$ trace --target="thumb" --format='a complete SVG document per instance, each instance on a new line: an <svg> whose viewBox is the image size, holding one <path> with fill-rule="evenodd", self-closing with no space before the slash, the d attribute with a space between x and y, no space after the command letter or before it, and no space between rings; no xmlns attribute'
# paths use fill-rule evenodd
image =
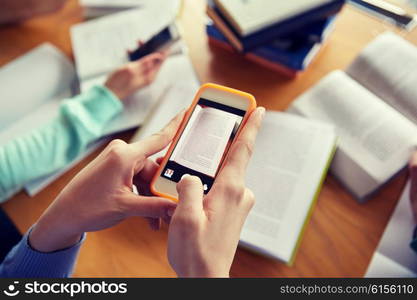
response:
<svg viewBox="0 0 417 300"><path fill-rule="evenodd" d="M170 200L164 198L156 197L149 197L138 195L132 193L127 200L127 214L130 216L137 216L155 218L166 218L170 216L175 209L177 205L176 203Z"/></svg>
<svg viewBox="0 0 417 300"><path fill-rule="evenodd" d="M199 216L203 211L203 186L201 181L199 177L187 175L184 175L181 180L176 186L179 197L179 202L176 210L174 215L182 214L186 215L191 214L194 216Z"/></svg>

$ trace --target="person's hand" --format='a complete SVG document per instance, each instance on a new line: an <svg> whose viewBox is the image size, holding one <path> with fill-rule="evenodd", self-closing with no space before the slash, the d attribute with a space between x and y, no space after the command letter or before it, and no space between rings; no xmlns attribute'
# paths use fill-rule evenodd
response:
<svg viewBox="0 0 417 300"><path fill-rule="evenodd" d="M40 218L31 231L29 241L33 248L42 252L50 252L60 249L64 249L77 243L84 232L101 230L112 226L131 216L139 216L151 218L153 227L158 227L160 218L168 220L176 206L174 202L163 198L146 196L146 189L159 166L147 157L166 147L172 140L183 117L183 112L175 118L160 132L136 143L128 144L120 140L115 140L110 143L101 154L77 175L65 188ZM138 186L139 195L135 194L132 190L134 179Z"/></svg>
<svg viewBox="0 0 417 300"><path fill-rule="evenodd" d="M0 24L14 23L24 21L30 18L40 15L50 13L57 11L63 7L67 1L67 0L6 0L0 0Z"/></svg>
<svg viewBox="0 0 417 300"><path fill-rule="evenodd" d="M164 52L156 52L151 54L150 54L137 61L131 62L125 65L111 74L105 82L105 86L115 94L118 98L122 100L129 96L141 88L153 82L164 61L168 55Z"/></svg>
<svg viewBox="0 0 417 300"><path fill-rule="evenodd" d="M409 166L410 172L411 182L410 195L411 205L413 212L414 218L417 224L417 152L415 152L412 156Z"/></svg>
<svg viewBox="0 0 417 300"><path fill-rule="evenodd" d="M179 277L228 277L240 236L241 229L248 214L254 203L254 194L245 187L245 176L246 168L252 153L257 133L263 118L264 108L257 108L251 115L243 129L231 147L225 163L218 175L209 193L204 198L202 183L198 177L187 175L176 185L179 196L179 202L170 222L168 237L168 260Z"/></svg>

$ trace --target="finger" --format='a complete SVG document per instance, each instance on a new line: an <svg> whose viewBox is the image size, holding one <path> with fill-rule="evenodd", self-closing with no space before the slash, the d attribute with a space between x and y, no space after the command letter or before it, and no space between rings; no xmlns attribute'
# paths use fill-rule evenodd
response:
<svg viewBox="0 0 417 300"><path fill-rule="evenodd" d="M169 212L176 208L176 203L170 200L164 198L156 197L149 197L132 194L125 196L125 207L126 211L129 216L136 216L156 218L166 217L169 216Z"/></svg>
<svg viewBox="0 0 417 300"><path fill-rule="evenodd" d="M151 66L157 62L162 61L163 57L161 54L157 53L153 53L151 54L146 56L138 60L133 61L128 63L125 67L130 68L133 70L139 71L139 73L144 74L148 73Z"/></svg>
<svg viewBox="0 0 417 300"><path fill-rule="evenodd" d="M158 157L156 160L156 162L159 166L161 164L164 158L165 157Z"/></svg>
<svg viewBox="0 0 417 300"><path fill-rule="evenodd" d="M148 55L139 60L140 63L141 61L143 65L145 65L150 68L151 67L155 64L162 62L164 60L164 56L160 53L159 52L155 52Z"/></svg>
<svg viewBox="0 0 417 300"><path fill-rule="evenodd" d="M135 152L137 158L142 159L144 155L144 157L148 157L164 149L171 142L175 135L183 119L185 113L185 109L175 117L161 130L157 133L142 140L131 144L131 145Z"/></svg>
<svg viewBox="0 0 417 300"><path fill-rule="evenodd" d="M171 48L168 48L162 51L159 51L160 54L164 56L164 60L165 59L168 57L171 50Z"/></svg>
<svg viewBox="0 0 417 300"><path fill-rule="evenodd" d="M196 176L184 175L180 181L176 186L179 198L179 202L175 211L175 215L182 215L186 217L196 216L200 216L203 211L203 186L201 180Z"/></svg>
<svg viewBox="0 0 417 300"><path fill-rule="evenodd" d="M252 154L257 134L259 130L265 111L264 107L259 107L252 113L233 144L232 145L223 167L218 177L222 178L222 175L231 176L243 180L245 175L246 168Z"/></svg>
<svg viewBox="0 0 417 300"><path fill-rule="evenodd" d="M144 66L142 72L142 73L145 77L154 78L161 68L163 63L165 59L163 56L159 56L161 57L156 57L151 60L147 60L144 64ZM150 81L152 80L147 80Z"/></svg>
<svg viewBox="0 0 417 300"><path fill-rule="evenodd" d="M159 165L155 162L150 159L146 159L145 163L144 163L143 167L138 174L139 178L144 182L151 182L151 181L159 168Z"/></svg>
<svg viewBox="0 0 417 300"><path fill-rule="evenodd" d="M148 222L149 226L151 230L158 231L160 229L161 225L161 220L158 218L146 218Z"/></svg>

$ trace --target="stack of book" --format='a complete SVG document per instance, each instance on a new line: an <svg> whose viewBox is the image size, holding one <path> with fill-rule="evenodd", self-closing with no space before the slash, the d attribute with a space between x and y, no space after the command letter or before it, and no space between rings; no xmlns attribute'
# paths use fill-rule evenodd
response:
<svg viewBox="0 0 417 300"><path fill-rule="evenodd" d="M266 0L261 1L251 0L242 1L236 0L207 0L207 13L211 20L206 27L210 43L228 50L240 52L247 58L290 77L294 77L298 73L306 69L323 45L333 28L335 16L341 9L346 0L306 0L288 1Z"/></svg>

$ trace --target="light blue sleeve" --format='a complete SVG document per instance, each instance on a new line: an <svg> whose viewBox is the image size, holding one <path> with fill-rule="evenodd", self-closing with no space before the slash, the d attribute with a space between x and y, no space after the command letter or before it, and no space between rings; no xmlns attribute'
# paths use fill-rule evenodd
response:
<svg viewBox="0 0 417 300"><path fill-rule="evenodd" d="M29 244L28 239L31 229L23 237L21 241L10 251L4 260L0 265L0 277L19 278L61 278L70 277L72 274L79 250L84 240L86 235L84 234L78 243L69 248L49 253L45 253L39 252L31 248Z"/></svg>
<svg viewBox="0 0 417 300"><path fill-rule="evenodd" d="M123 108L122 104L111 91L102 86L96 86L87 92L70 99L65 100L61 106L59 116L44 126L36 129L29 129L28 134L15 139L0 148L0 202L4 201L19 190L28 181L53 172L65 166L80 154L89 143L100 137L106 124L116 115L121 112Z"/></svg>

